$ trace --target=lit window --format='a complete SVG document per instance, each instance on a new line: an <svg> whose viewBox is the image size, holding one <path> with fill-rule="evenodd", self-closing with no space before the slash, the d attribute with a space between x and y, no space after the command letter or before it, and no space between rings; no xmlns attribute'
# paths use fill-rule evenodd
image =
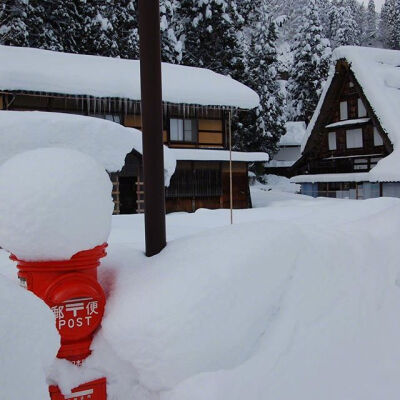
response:
<svg viewBox="0 0 400 400"><path fill-rule="evenodd" d="M197 142L197 121L192 119L170 119L170 141L193 142Z"/></svg>
<svg viewBox="0 0 400 400"><path fill-rule="evenodd" d="M358 117L366 117L367 115L367 111L363 102L361 98L359 98L358 101Z"/></svg>
<svg viewBox="0 0 400 400"><path fill-rule="evenodd" d="M336 140L336 132L329 132L328 135L328 140L329 150L335 150L337 149Z"/></svg>
<svg viewBox="0 0 400 400"><path fill-rule="evenodd" d="M383 139L382 137L378 131L376 127L374 127L374 146L382 146L383 144Z"/></svg>
<svg viewBox="0 0 400 400"><path fill-rule="evenodd" d="M340 120L347 120L348 118L348 108L347 101L342 101L344 102L340 102Z"/></svg>
<svg viewBox="0 0 400 400"><path fill-rule="evenodd" d="M362 148L363 146L363 138L362 129L353 129L351 130L347 130L346 133L346 144L347 148Z"/></svg>

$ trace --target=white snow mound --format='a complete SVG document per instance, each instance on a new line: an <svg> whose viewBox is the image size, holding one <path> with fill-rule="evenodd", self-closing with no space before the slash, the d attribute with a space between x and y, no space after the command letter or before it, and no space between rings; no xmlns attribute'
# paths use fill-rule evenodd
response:
<svg viewBox="0 0 400 400"><path fill-rule="evenodd" d="M139 130L125 127L117 123L99 118L62 113L29 111L0 111L0 164L18 153L44 147L56 147L74 149L89 155L98 161L109 172L116 172L121 170L124 165L126 155L134 149L142 155L142 135ZM175 173L176 161L172 151L164 145L164 168L165 184L169 185L170 178Z"/></svg>
<svg viewBox="0 0 400 400"><path fill-rule="evenodd" d="M20 288L13 282L0 274L0 400L19 400L23 399L44 400L49 398L48 389L46 382L46 375L48 368L55 358L59 347L59 335L55 327L53 313L43 302L31 293Z"/></svg>
<svg viewBox="0 0 400 400"><path fill-rule="evenodd" d="M113 202L111 196L112 184L104 168L92 158L75 150L52 148L34 150L19 154L0 166L0 246L26 260L55 260L68 259L78 251L92 248L106 242L110 231Z"/></svg>

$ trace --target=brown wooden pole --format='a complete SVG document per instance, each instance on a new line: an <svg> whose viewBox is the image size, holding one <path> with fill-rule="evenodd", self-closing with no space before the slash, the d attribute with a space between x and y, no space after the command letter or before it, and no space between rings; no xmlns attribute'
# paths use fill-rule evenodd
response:
<svg viewBox="0 0 400 400"><path fill-rule="evenodd" d="M160 41L160 21L159 0L139 0L139 24L140 46L141 94L142 133L143 147L143 154L145 213L145 227L146 255L150 257L159 253L166 245L165 204L164 173L163 140L162 105L161 66Z"/></svg>

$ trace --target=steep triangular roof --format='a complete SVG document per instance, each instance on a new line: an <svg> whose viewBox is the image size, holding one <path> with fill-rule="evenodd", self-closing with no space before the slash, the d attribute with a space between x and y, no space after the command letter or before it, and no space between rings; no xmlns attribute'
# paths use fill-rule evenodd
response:
<svg viewBox="0 0 400 400"><path fill-rule="evenodd" d="M390 155L379 162L377 166L370 171L371 180L400 180L400 55L400 51L351 46L345 46L335 50L333 54L333 60L336 65L331 71L315 112L309 125L301 149L304 157L313 150L313 146L317 145L321 129L326 123L326 116L330 114L330 108L340 95L343 82L347 75L350 74L374 124L382 135L386 149Z"/></svg>

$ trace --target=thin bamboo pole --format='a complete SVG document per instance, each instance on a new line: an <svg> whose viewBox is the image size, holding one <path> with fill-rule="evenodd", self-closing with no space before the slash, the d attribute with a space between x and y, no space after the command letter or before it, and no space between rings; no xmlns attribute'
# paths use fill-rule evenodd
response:
<svg viewBox="0 0 400 400"><path fill-rule="evenodd" d="M230 223L232 226L233 222L233 183L232 162L232 139L231 118L231 111L229 111L228 117L228 121L229 127L228 125L229 133L229 164L230 184Z"/></svg>

